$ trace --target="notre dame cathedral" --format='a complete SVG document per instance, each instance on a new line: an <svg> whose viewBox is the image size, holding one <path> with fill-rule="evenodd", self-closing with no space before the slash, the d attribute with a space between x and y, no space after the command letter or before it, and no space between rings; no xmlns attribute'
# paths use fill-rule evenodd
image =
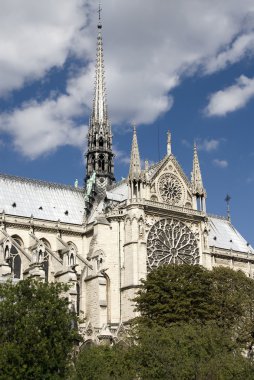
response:
<svg viewBox="0 0 254 380"><path fill-rule="evenodd" d="M190 180L185 174L172 152L170 131L166 137L167 153L162 160L150 167L147 161L143 170L141 167L137 134L134 126L128 178L116 182L114 175L114 153L112 149L112 135L105 95L103 52L101 22L98 27L95 89L87 141L85 187L81 188L0 174L0 282L11 278L15 281L29 277L37 278L42 281L54 281L68 283L70 287L68 295L71 305L84 319L81 329L86 341L116 338L124 323L135 315L133 299L141 279L146 277L147 272L163 264L178 263L199 264L209 268L221 265L244 271L247 276L253 277L254 269L254 250L233 226L229 218L210 216L206 211L206 200L207 196L202 179L197 150L194 145L193 168Z"/></svg>

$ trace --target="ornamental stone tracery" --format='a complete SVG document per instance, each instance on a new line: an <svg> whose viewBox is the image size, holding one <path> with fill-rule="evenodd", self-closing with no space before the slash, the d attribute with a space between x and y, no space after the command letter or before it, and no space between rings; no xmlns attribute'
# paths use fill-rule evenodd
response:
<svg viewBox="0 0 254 380"><path fill-rule="evenodd" d="M199 264L199 252L197 240L194 233L190 229L190 228L181 221L172 218L170 219L163 219L156 222L151 229L148 235L147 242L147 267L148 271L154 269L163 264L180 264L184 263L189 264Z"/></svg>
<svg viewBox="0 0 254 380"><path fill-rule="evenodd" d="M179 181L177 177L172 174L168 173L164 173L159 179L158 186L158 188L160 195L165 202L168 203L174 204L178 204L183 200L184 192L181 182Z"/></svg>

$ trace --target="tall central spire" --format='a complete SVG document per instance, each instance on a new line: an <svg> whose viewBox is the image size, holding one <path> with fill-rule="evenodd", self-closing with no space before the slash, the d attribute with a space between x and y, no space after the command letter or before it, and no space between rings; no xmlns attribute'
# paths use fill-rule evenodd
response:
<svg viewBox="0 0 254 380"><path fill-rule="evenodd" d="M106 123L107 125L108 120L106 100L105 82L104 73L104 65L103 48L102 35L101 31L102 27L101 18L101 8L99 5L99 14L98 31L99 29L97 40L97 48L96 69L95 90L93 104L92 121L99 124Z"/></svg>
<svg viewBox="0 0 254 380"><path fill-rule="evenodd" d="M88 141L88 149L86 155L86 182L95 172L96 178L96 186L98 191L104 191L114 180L114 168L113 159L114 155L112 151L112 137L110 121L109 122L106 100L105 79L103 51L101 13L101 7L99 7L99 17L97 43L97 51L95 73L95 87L92 111L89 125L89 129L87 137Z"/></svg>

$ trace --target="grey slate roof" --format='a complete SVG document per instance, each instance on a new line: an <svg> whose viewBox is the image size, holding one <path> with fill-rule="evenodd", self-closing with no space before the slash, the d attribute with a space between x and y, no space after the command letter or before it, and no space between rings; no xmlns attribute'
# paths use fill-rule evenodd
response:
<svg viewBox="0 0 254 380"><path fill-rule="evenodd" d="M74 224L82 224L84 212L84 197L82 189L70 186L35 180L0 174L0 213L4 210L6 214L19 216L30 217L32 214L34 218L52 221L59 221Z"/></svg>
<svg viewBox="0 0 254 380"><path fill-rule="evenodd" d="M28 217L32 216L37 219L52 221L60 221L66 223L81 225L83 223L84 207L84 194L83 189L70 186L35 180L0 174L0 212L5 211L6 214L11 215ZM215 246L219 248L254 254L254 250L228 220L216 217L209 216L209 247ZM121 181L107 192L107 198L111 200L120 201L127 199L128 194L128 190L126 181ZM93 221L99 213L102 213L103 207L103 201L101 201L93 215L91 215Z"/></svg>
<svg viewBox="0 0 254 380"><path fill-rule="evenodd" d="M225 219L214 217L209 217L209 223L210 229L208 239L210 247L214 246L218 248L226 249L230 250L230 249L241 252L254 254L254 250L229 221Z"/></svg>
<svg viewBox="0 0 254 380"><path fill-rule="evenodd" d="M106 192L107 199L115 201L121 202L127 199L128 197L128 189L127 182L126 180L122 180L115 185L110 190Z"/></svg>

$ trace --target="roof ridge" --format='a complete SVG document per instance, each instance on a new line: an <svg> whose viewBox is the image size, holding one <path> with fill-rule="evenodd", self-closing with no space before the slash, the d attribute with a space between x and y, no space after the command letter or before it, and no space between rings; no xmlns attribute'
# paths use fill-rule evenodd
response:
<svg viewBox="0 0 254 380"><path fill-rule="evenodd" d="M21 182L37 184L37 185L42 186L55 187L59 188L73 190L71 191L83 192L83 188L80 187L78 188L74 186L65 184L61 184L53 182L45 181L37 179L28 178L24 177L0 173L0 178L14 180L12 181L17 181Z"/></svg>

